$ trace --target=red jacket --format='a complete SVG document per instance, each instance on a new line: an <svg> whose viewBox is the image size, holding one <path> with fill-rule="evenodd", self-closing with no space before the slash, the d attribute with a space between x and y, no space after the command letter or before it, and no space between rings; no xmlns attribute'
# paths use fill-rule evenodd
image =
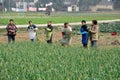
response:
<svg viewBox="0 0 120 80"><path fill-rule="evenodd" d="M6 28L7 32L7 35L16 35L17 30L17 26L16 28L15 24L8 24Z"/></svg>

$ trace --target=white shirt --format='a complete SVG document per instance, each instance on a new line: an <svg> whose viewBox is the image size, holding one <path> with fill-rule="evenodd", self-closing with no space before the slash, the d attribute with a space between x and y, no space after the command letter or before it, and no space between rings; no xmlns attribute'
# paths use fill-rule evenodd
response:
<svg viewBox="0 0 120 80"><path fill-rule="evenodd" d="M35 32L39 29L37 27L30 26L28 26L32 28L28 28L29 36L30 39L32 39L36 38L37 33Z"/></svg>
<svg viewBox="0 0 120 80"><path fill-rule="evenodd" d="M71 32L72 32L72 28L70 26L67 28L62 28L62 32L66 32L64 31L67 30Z"/></svg>

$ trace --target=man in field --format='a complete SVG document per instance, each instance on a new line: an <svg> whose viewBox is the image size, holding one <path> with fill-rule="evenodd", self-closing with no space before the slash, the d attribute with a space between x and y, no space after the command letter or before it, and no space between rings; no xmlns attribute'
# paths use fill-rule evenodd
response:
<svg viewBox="0 0 120 80"><path fill-rule="evenodd" d="M61 42L62 46L69 45L71 44L71 40L72 28L68 25L70 24L66 22L65 24L64 22L64 28L62 28L62 38Z"/></svg>
<svg viewBox="0 0 120 80"><path fill-rule="evenodd" d="M9 23L6 28L7 32L8 39L8 43L12 42L11 41L15 42L15 38L17 30L17 28L15 24L14 25L14 21L15 20L11 19L10 18Z"/></svg>
<svg viewBox="0 0 120 80"><path fill-rule="evenodd" d="M80 34L82 34L82 43L84 48L87 48L88 42L88 29L86 23L86 21L84 20L81 21L82 25L80 30Z"/></svg>
<svg viewBox="0 0 120 80"><path fill-rule="evenodd" d="M27 29L29 33L29 37L32 42L36 42L35 41L37 37L37 30L38 30L37 26L32 24L32 21L29 21L29 25Z"/></svg>
<svg viewBox="0 0 120 80"><path fill-rule="evenodd" d="M46 38L48 44L52 44L52 42L53 30L52 21L48 21L47 27L45 28Z"/></svg>

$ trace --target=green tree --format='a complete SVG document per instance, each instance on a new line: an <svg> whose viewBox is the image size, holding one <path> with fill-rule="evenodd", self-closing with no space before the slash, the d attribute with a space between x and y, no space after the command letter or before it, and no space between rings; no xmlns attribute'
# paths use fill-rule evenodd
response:
<svg viewBox="0 0 120 80"><path fill-rule="evenodd" d="M4 0L3 4L4 2L4 8L7 8L8 11L11 11L11 8L16 6L16 1L14 0Z"/></svg>
<svg viewBox="0 0 120 80"><path fill-rule="evenodd" d="M118 10L120 10L120 0L113 0L114 4L114 8Z"/></svg>
<svg viewBox="0 0 120 80"><path fill-rule="evenodd" d="M88 10L89 8L89 6L95 5L99 3L101 0L79 0L79 5L81 10Z"/></svg>
<svg viewBox="0 0 120 80"><path fill-rule="evenodd" d="M55 10L59 11L57 10L62 10L64 6L64 1L62 0L52 0L55 1L53 5L53 6L55 9Z"/></svg>

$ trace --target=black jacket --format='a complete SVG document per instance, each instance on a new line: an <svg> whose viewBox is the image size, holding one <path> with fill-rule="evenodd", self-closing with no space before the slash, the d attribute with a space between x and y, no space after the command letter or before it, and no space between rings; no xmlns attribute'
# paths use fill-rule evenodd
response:
<svg viewBox="0 0 120 80"><path fill-rule="evenodd" d="M85 29L83 30L88 32L88 28L87 25L83 25L82 24L81 29Z"/></svg>
<svg viewBox="0 0 120 80"><path fill-rule="evenodd" d="M50 33L51 32L53 31L53 26L51 25L47 25L47 28L51 29Z"/></svg>

